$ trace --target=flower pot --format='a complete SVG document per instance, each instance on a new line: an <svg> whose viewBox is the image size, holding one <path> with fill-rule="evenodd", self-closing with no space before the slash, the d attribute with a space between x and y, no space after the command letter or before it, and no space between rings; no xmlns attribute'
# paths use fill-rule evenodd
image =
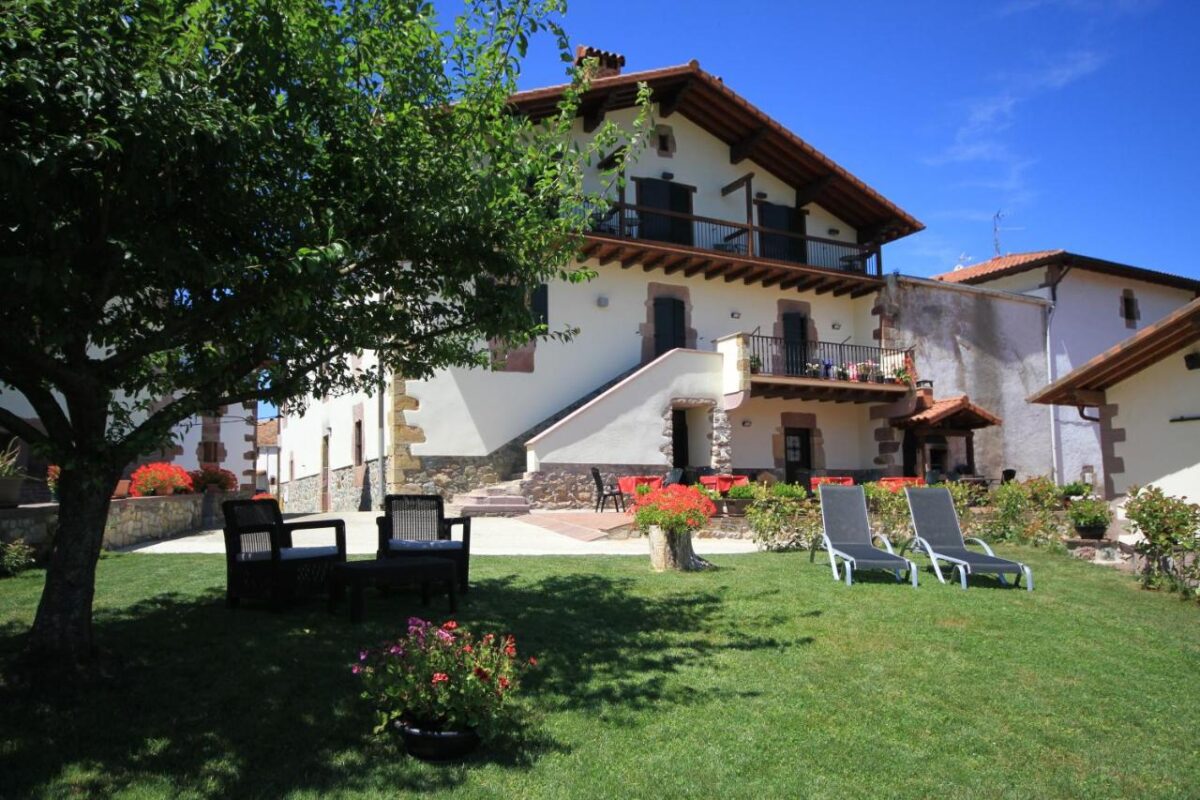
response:
<svg viewBox="0 0 1200 800"><path fill-rule="evenodd" d="M401 735L407 753L415 758L426 761L437 762L461 759L473 752L481 742L478 734L472 729L457 731L442 731L398 721L394 723L395 730Z"/></svg>
<svg viewBox="0 0 1200 800"><path fill-rule="evenodd" d="M860 382L865 383L869 382L869 375L865 374L859 374L856 379Z"/></svg>
<svg viewBox="0 0 1200 800"><path fill-rule="evenodd" d="M885 382L885 378L882 374L878 374L874 376L874 382L878 384L882 384Z"/></svg>
<svg viewBox="0 0 1200 800"><path fill-rule="evenodd" d="M744 516L747 508L752 500L745 498L726 498L723 500L724 514L730 517L740 517Z"/></svg>
<svg viewBox="0 0 1200 800"><path fill-rule="evenodd" d="M0 477L0 508L9 507L15 507L19 505L20 493L25 478L21 476L14 477Z"/></svg>
<svg viewBox="0 0 1200 800"><path fill-rule="evenodd" d="M1080 538L1087 539L1099 540L1104 538L1107 531L1107 525L1097 525L1083 526L1075 525L1075 530Z"/></svg>

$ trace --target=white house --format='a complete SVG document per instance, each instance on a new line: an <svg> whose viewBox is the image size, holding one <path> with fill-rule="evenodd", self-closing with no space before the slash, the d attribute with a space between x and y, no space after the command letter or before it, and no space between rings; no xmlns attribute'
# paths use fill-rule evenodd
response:
<svg viewBox="0 0 1200 800"><path fill-rule="evenodd" d="M161 461L173 463L191 472L207 464L226 469L238 476L241 490L253 490L255 481L257 404L249 403L240 406L220 407L215 414L191 417L175 426L172 432L173 444L162 450L146 454L125 469L125 478L140 464ZM31 477L22 488L22 502L42 502L50 499L44 481L48 464L28 447L22 447L20 466L23 472ZM41 430L42 426L35 410L20 393L12 389L0 388L0 406ZM0 425L0 447L6 446L11 437Z"/></svg>
<svg viewBox="0 0 1200 800"><path fill-rule="evenodd" d="M1156 485L1169 495L1200 499L1200 299L1196 299L1072 370L1030 398L1031 402L1072 407L1096 420L1104 468L1106 496L1111 499L1124 497L1131 486Z"/></svg>
<svg viewBox="0 0 1200 800"><path fill-rule="evenodd" d="M569 505L589 498L592 466L612 474L661 474L674 467L720 470L805 481L812 475L847 474L863 478L956 468L997 477L1004 467L1028 474L1049 471L1049 448L1034 439L1016 448L994 433L999 422L1048 431L1048 411L1026 405L1023 398L1045 384L1044 331L1049 303L1040 298L883 274L885 245L922 228L921 223L735 93L696 63L622 75L620 55L583 49L601 62L601 72L583 97L574 132L583 142L604 118L631 122L639 82L651 88L655 136L628 172L610 212L596 217L579 256L598 276L583 284L554 283L539 290L533 303L553 327L567 322L581 331L571 343L542 341L506 355L497 371L447 369L424 381L392 376L380 394L311 399L298 414L285 409L280 431L283 495L290 511L365 508L382 452L388 491L458 493L508 480L535 505ZM518 93L512 103L533 119L553 113L564 86ZM933 378L934 387L915 391L904 378ZM598 187L599 171L586 177Z"/></svg>
<svg viewBox="0 0 1200 800"><path fill-rule="evenodd" d="M1056 250L1006 255L937 276L939 280L962 285L973 285L1038 297L1053 303L1046 329L1046 383L1053 383L1093 357L1190 302L1200 294L1200 281L1192 279ZM1106 484L1100 425L1070 409L1052 407L1048 433L1053 449L1054 473L1061 484L1079 480L1099 486Z"/></svg>

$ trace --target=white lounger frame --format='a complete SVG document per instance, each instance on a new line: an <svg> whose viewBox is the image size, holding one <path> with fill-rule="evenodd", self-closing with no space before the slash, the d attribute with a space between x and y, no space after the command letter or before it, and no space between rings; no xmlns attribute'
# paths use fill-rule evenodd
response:
<svg viewBox="0 0 1200 800"><path fill-rule="evenodd" d="M915 533L918 529L915 518L912 513L911 503L908 503L911 517L914 535L901 549L901 556L910 545L920 548L930 560L939 581L945 585L946 581L937 561L942 560L953 566L958 573L962 590L968 589L967 576L971 571L969 562L951 557L936 551L929 542ZM1021 575L1025 575L1027 591L1033 591L1034 585L1032 570L1026 565L1020 562L1013 562L1021 569L1013 586L1019 586ZM973 537L963 537L964 544L975 543L982 547L987 555L995 557L995 553L989 545L981 539ZM1002 585L1008 585L1008 581L1003 573L979 573L983 574L995 574ZM955 518L955 523L961 535L961 528L956 509L952 508Z"/></svg>
<svg viewBox="0 0 1200 800"><path fill-rule="evenodd" d="M822 535L822 546L828 551L831 570L835 580L841 580L839 573L836 559L841 558L844 572L844 580L847 586L852 585L852 575L856 565L855 559L834 547L823 530ZM913 588L918 588L918 573L916 564L912 560L905 558L909 578ZM872 532L872 540L877 538L881 540L889 554L896 555L888 538L882 534ZM902 582L901 569L892 570L898 582ZM810 563L814 562L817 548L815 545L810 551Z"/></svg>

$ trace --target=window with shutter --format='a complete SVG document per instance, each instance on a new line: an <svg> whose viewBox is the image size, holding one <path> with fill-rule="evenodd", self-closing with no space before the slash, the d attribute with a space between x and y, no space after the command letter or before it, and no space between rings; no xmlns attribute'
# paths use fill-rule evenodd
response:
<svg viewBox="0 0 1200 800"><path fill-rule="evenodd" d="M692 211L692 192L690 188L670 181L649 178L637 180L637 202L639 206L664 210L679 214L690 215ZM693 232L691 220L684 218L643 211L639 213L640 229L639 237L689 246L693 245Z"/></svg>
<svg viewBox="0 0 1200 800"><path fill-rule="evenodd" d="M777 233L768 233L764 231L759 234L759 253L762 257L799 263L808 263L806 243L804 239ZM791 207L765 202L758 203L759 222L760 228L791 232L803 236L806 231L806 219L805 214Z"/></svg>
<svg viewBox="0 0 1200 800"><path fill-rule="evenodd" d="M787 312L782 315L785 363L786 374L795 376L804 374L806 365L808 361L807 331L808 319L805 314L794 312Z"/></svg>

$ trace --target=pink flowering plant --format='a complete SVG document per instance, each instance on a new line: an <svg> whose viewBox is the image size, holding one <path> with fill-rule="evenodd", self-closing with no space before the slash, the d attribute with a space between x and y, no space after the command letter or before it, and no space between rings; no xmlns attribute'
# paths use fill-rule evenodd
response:
<svg viewBox="0 0 1200 800"><path fill-rule="evenodd" d="M452 620L439 625L413 616L408 621L407 634L378 648L361 650L350 670L363 681L363 697L374 704L379 714L375 732L380 734L398 722L429 730L458 731L473 729L483 738L491 737L500 729L512 710L520 675L526 667L536 666L536 658L522 659L518 657L515 637L487 633L478 638Z"/></svg>

